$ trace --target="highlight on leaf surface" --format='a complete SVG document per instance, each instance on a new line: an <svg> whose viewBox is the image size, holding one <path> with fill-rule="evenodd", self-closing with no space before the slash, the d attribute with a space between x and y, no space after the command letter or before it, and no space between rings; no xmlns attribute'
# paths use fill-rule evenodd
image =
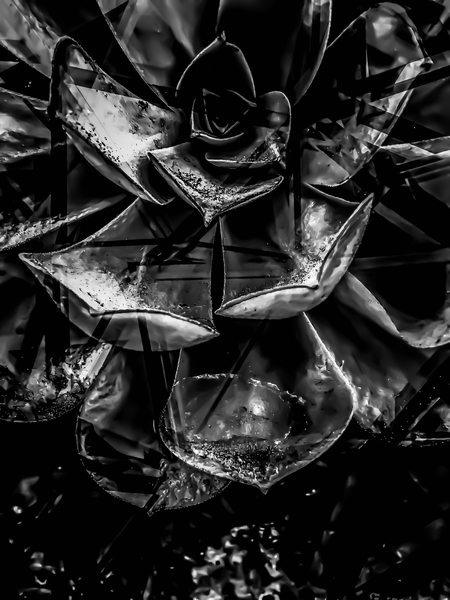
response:
<svg viewBox="0 0 450 600"><path fill-rule="evenodd" d="M448 248L448 228L450 224L450 211L448 198L449 140L445 137L411 143L390 145L383 148L375 165L377 175L385 182L382 194L376 206L358 257L353 263L350 272L337 290L340 300L379 324L393 335L401 337L410 345L423 348L442 346L450 341L450 312L448 294L449 253Z"/></svg>
<svg viewBox="0 0 450 600"><path fill-rule="evenodd" d="M398 118L404 109L411 93L412 82L432 64L425 54L416 28L403 7L393 3L381 3L366 12L352 23L327 49L318 78L301 105L307 127L305 146L302 157L302 175L304 181L312 184L334 186L342 184L353 176L368 162L384 143Z"/></svg>
<svg viewBox="0 0 450 600"><path fill-rule="evenodd" d="M134 203L100 231L68 249L46 254L22 254L22 259L73 323L93 337L118 344L129 349L171 350L202 342L217 335L212 320L210 286L212 251L215 228L204 230L198 215L182 202L172 203L169 210L164 210L137 199Z"/></svg>
<svg viewBox="0 0 450 600"><path fill-rule="evenodd" d="M131 61L140 72L148 83L159 86L174 86L187 65L203 47L205 38L209 41L214 35L214 10L217 10L218 0L142 0L138 2L122 2L122 0L97 0L101 10L114 29L118 39Z"/></svg>
<svg viewBox="0 0 450 600"><path fill-rule="evenodd" d="M228 485L227 481L201 472L170 456L158 438L156 431L160 405L168 395L176 370L178 358L177 353L160 353L144 356L140 354L116 349L87 395L78 420L77 431L78 450L86 470L101 488L113 496L144 509L150 514L158 511L192 506L202 502L219 493Z"/></svg>
<svg viewBox="0 0 450 600"><path fill-rule="evenodd" d="M53 304L18 258L11 253L1 253L0 258L0 420L18 423L25 422L46 421L58 418L79 405L109 354L111 346L90 341L65 318Z"/></svg>
<svg viewBox="0 0 450 600"><path fill-rule="evenodd" d="M305 314L295 318L275 322L227 321L216 340L182 353L176 381L160 424L162 440L174 454L187 463L207 473L256 486L266 492L275 482L305 466L329 448L347 426L356 405L355 390L315 331Z"/></svg>
<svg viewBox="0 0 450 600"><path fill-rule="evenodd" d="M400 423L403 419L404 438L414 428L421 414L432 408L434 401L438 399L434 389L427 389L428 381L436 381L439 371L445 371L450 353L450 348L446 346L437 348L413 347L398 335L394 336L378 320L370 319L356 311L345 302L346 283L344 278L327 301L310 311L308 315L323 343L332 349L336 360L356 390L357 406L354 414L355 418L361 426L378 434L383 434L385 440L389 440L399 433ZM413 415L409 423L406 417L408 413ZM424 399L429 395L429 401Z"/></svg>
<svg viewBox="0 0 450 600"><path fill-rule="evenodd" d="M38 100L25 99L20 95L0 89L0 164L10 163L32 155L49 152L50 148L50 132L48 127L42 122L45 117L46 104Z"/></svg>
<svg viewBox="0 0 450 600"><path fill-rule="evenodd" d="M308 90L319 68L327 46L331 22L332 0L304 0L302 8L302 15L300 28L296 42L293 61L293 70L292 77L294 81L294 89L293 94L295 103L299 101Z"/></svg>
<svg viewBox="0 0 450 600"><path fill-rule="evenodd" d="M265 204L261 204L257 215L230 214L221 219L221 225L225 272L225 285L223 301L216 313L223 316L259 319L263 318L278 319L289 317L311 308L325 299L347 270L363 236L372 207L372 196L368 197L359 205L324 193L311 186L305 185L302 189L302 198L296 198L282 187Z"/></svg>
<svg viewBox="0 0 450 600"><path fill-rule="evenodd" d="M94 160L89 153L85 153L86 158L107 177L133 194L158 204L163 204L172 199L160 185L158 176L153 172L147 156L150 150L167 147L174 143L177 135L180 118L178 111L159 107L137 97L115 81L99 68L71 38L63 38L59 42L54 55L54 68L52 86L51 111L63 123L75 145L83 152L86 143L98 154Z"/></svg>
<svg viewBox="0 0 450 600"><path fill-rule="evenodd" d="M51 70L52 50L58 39L58 35L47 23L43 23L35 14L26 0L8 0L0 5L0 45L5 47L17 57L49 78Z"/></svg>
<svg viewBox="0 0 450 600"><path fill-rule="evenodd" d="M60 164L66 171L60 175L63 187L55 181L53 160L49 153L35 152L6 165L0 175L0 193L2 197L2 220L0 226L0 251L9 251L19 248L36 251L48 251L54 249L55 244L66 244L73 243L85 235L83 231L91 233L95 223L85 218L94 217L98 227L112 218L120 209L115 210L115 206L122 202L122 210L126 196L125 191L108 181L89 164L70 143L61 143L59 149L64 159Z"/></svg>
<svg viewBox="0 0 450 600"><path fill-rule="evenodd" d="M191 144L186 143L162 150L152 151L150 155L155 167L177 194L200 212L207 227L219 215L227 211L251 202L269 193L277 187L284 179L280 176L271 178L269 174L264 177L239 172L231 174L225 170L214 170L193 151Z"/></svg>

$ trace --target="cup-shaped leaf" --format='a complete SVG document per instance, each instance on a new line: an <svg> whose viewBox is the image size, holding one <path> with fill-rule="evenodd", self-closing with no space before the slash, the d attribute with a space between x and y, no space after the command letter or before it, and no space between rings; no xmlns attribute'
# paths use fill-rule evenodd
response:
<svg viewBox="0 0 450 600"><path fill-rule="evenodd" d="M326 450L345 429L351 417L356 399L355 391L305 315L277 322L227 321L218 339L199 347L182 352L177 378L161 422L162 440L174 454L189 464L208 473L253 485L265 492L277 481L308 464Z"/></svg>
<svg viewBox="0 0 450 600"><path fill-rule="evenodd" d="M244 55L239 47L229 43L222 37L217 37L210 45L197 55L187 68L178 82L177 89L188 97L193 98L199 95L203 89L219 94L229 90L235 91L244 98L251 101L255 99L256 95L252 74Z"/></svg>
<svg viewBox="0 0 450 600"><path fill-rule="evenodd" d="M239 214L231 213L221 219L225 274L224 298L217 314L224 316L259 319L263 318L278 319L288 317L309 309L324 300L345 273L361 241L370 213L372 200L370 196L359 205L324 193L311 186L305 185L302 190L302 198L291 201L291 197L282 186L264 202L260 202L259 211L250 213L250 207Z"/></svg>

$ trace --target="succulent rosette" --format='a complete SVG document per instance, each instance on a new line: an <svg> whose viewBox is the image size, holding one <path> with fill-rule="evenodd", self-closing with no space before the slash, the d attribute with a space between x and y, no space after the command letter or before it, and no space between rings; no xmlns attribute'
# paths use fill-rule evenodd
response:
<svg viewBox="0 0 450 600"><path fill-rule="evenodd" d="M106 491L150 511L196 504L222 490L230 479L266 489L327 451L354 417L368 433L401 441L414 434L422 406L415 396L447 358L449 335L447 205L438 179L445 176L449 132L404 134L411 104L439 78L440 58L429 55L440 26L400 3L375 3L344 26L331 18L331 0L303 0L297 3L222 0L117 2L87 0L64 11L55 2L14 0L1 6L2 114L0 257L3 311L0 326L0 417L12 420L51 418L83 402L77 428L79 452L90 474ZM428 299L417 288L426 276ZM421 203L433 197L429 213Z"/></svg>

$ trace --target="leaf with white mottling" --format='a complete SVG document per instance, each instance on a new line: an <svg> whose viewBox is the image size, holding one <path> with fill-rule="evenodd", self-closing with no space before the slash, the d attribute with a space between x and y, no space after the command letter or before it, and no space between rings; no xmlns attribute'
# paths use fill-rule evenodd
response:
<svg viewBox="0 0 450 600"><path fill-rule="evenodd" d="M147 156L150 150L167 147L174 143L177 135L180 116L178 112L164 109L138 98L108 76L71 40L67 38L60 41L55 52L51 107L56 117L61 120L76 145L78 138L87 143L105 160L101 171L113 181L135 195L158 204L164 204L172 199L153 170ZM97 163L87 153L85 158L97 167ZM83 153L83 143L78 147Z"/></svg>
<svg viewBox="0 0 450 600"><path fill-rule="evenodd" d="M290 204L282 188L259 212L258 216L252 219L250 214L243 215L231 214L222 219L222 232L225 267L225 285L223 301L216 314L230 317L259 319L263 318L278 319L289 317L309 309L321 302L328 296L349 267L364 233L370 213L372 201L371 196L360 204L348 202L321 192L310 186L304 185L301 200Z"/></svg>
<svg viewBox="0 0 450 600"><path fill-rule="evenodd" d="M253 175L234 175L226 171L222 173L218 171L211 173L207 163L195 154L192 149L191 144L185 143L165 150L153 151L149 154L153 160L155 167L178 195L199 210L204 219L205 225L209 225L215 217L237 207L251 202L273 191L284 180L281 176L265 179L258 176L253 183Z"/></svg>
<svg viewBox="0 0 450 600"><path fill-rule="evenodd" d="M68 249L46 254L25 254L20 256L75 325L93 337L116 343L130 349L141 350L147 347L157 351L171 350L203 342L217 335L212 320L210 285L212 253L215 228L205 230L198 215L183 202L175 203L163 210L137 199L133 204L100 231Z"/></svg>

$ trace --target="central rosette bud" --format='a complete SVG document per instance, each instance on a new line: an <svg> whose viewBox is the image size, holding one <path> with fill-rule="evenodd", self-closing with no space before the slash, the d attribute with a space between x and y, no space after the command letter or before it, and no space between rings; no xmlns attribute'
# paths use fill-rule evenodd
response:
<svg viewBox="0 0 450 600"><path fill-rule="evenodd" d="M188 106L190 111L190 137L198 146L198 150L205 153L206 160L214 166L229 168L245 167L250 168L261 167L276 163L284 164L285 148L288 140L290 124L290 104L283 92L273 91L257 97L253 80L249 67L241 50L233 44L227 43L223 37L219 37L192 62L181 78L177 89L184 104Z"/></svg>
<svg viewBox="0 0 450 600"><path fill-rule="evenodd" d="M242 138L251 127L251 119L255 117L256 103L248 100L232 90L224 90L220 94L202 88L202 95L194 100L191 118L191 137L196 137L214 146L224 146L235 143Z"/></svg>

